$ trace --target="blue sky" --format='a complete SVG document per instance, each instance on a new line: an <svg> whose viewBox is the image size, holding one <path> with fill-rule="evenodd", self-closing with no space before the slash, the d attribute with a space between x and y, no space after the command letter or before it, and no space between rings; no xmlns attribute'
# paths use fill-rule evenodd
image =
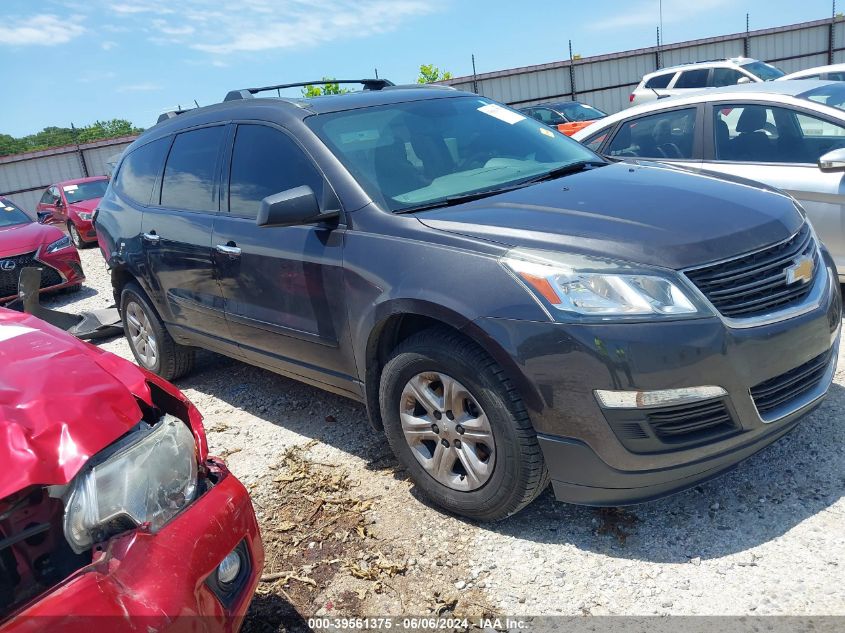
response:
<svg viewBox="0 0 845 633"><path fill-rule="evenodd" d="M536 3L507 0L0 0L0 132L17 135L35 132L48 125L86 125L98 119L125 118L144 128L152 125L160 112L197 101L202 105L220 101L229 89L318 78L371 76L374 70L398 83L414 81L421 63L432 63L457 75L471 74L471 54L475 52L478 73L565 59L570 38L575 52L585 56L653 45L658 21L658 0L601 0ZM662 0L665 43L742 31L749 11L752 29L830 17L831 0Z"/></svg>

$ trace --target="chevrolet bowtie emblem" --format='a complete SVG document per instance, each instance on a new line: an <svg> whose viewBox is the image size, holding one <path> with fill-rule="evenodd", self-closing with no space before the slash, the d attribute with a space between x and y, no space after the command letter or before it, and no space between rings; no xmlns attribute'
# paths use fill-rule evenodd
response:
<svg viewBox="0 0 845 633"><path fill-rule="evenodd" d="M785 269L787 284L791 284L799 282L803 283L807 283L812 280L814 271L814 263L812 258L808 257L802 257L794 261L793 265Z"/></svg>

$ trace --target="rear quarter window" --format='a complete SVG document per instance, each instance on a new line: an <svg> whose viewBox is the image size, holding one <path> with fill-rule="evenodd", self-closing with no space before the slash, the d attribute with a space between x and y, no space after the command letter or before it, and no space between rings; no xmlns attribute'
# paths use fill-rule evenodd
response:
<svg viewBox="0 0 845 633"><path fill-rule="evenodd" d="M664 74L658 75L651 78L647 81L644 87L650 89L660 89L667 88L672 78L674 77L675 73L666 73Z"/></svg>
<svg viewBox="0 0 845 633"><path fill-rule="evenodd" d="M682 72L675 84L674 88L682 89L703 88L707 86L708 77L709 73L709 69L696 69Z"/></svg>
<svg viewBox="0 0 845 633"><path fill-rule="evenodd" d="M134 150L126 156L121 165L115 183L116 189L123 195L133 201L145 205L149 204L157 177L161 172L170 141L170 137L166 137L151 142Z"/></svg>

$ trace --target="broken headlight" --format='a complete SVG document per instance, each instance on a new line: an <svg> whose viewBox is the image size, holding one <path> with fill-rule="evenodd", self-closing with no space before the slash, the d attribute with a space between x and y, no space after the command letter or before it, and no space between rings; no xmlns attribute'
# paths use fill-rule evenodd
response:
<svg viewBox="0 0 845 633"><path fill-rule="evenodd" d="M93 544L132 527L148 524L151 531L155 532L194 499L197 491L198 469L195 438L187 425L173 416L165 415L155 426L143 428L129 436L128 441L103 460L80 473L71 484L65 503L64 532L73 549L78 553L90 548Z"/></svg>

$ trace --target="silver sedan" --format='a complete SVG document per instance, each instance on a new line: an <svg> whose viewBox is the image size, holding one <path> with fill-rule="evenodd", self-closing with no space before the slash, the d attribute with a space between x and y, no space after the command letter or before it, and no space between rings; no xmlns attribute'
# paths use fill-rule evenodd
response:
<svg viewBox="0 0 845 633"><path fill-rule="evenodd" d="M820 237L833 255L840 273L840 281L845 282L845 83L813 80L796 80L713 89L682 97L662 99L609 116L577 132L573 137L599 153L614 159L648 159L751 179L785 190L800 202Z"/></svg>

